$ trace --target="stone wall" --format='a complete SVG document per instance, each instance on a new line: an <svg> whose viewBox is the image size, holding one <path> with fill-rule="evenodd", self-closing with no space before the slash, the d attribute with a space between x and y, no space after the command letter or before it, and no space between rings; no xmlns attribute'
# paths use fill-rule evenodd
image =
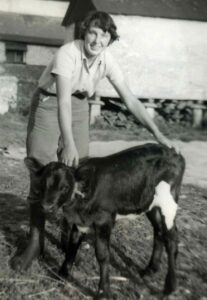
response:
<svg viewBox="0 0 207 300"><path fill-rule="evenodd" d="M30 101L32 94L37 84L37 80L38 80L45 65L47 65L58 48L53 47L49 47L33 45L27 45L27 52L25 58L25 64L10 64L6 63L5 47L5 43L1 42L0 45L0 110L0 114L3 114L10 110L18 111L24 114L28 112Z"/></svg>
<svg viewBox="0 0 207 300"><path fill-rule="evenodd" d="M11 64L7 64L5 63L0 65L0 71L0 114L3 114L9 111L17 111L23 114L27 114L29 109L30 101L34 90L37 84L37 81L44 67L42 66L17 65Z"/></svg>
<svg viewBox="0 0 207 300"><path fill-rule="evenodd" d="M4 42L0 42L0 63L5 62L6 61L5 48L5 43ZM1 74L1 70L0 72Z"/></svg>
<svg viewBox="0 0 207 300"><path fill-rule="evenodd" d="M17 100L17 78L14 76L0 76L0 114L4 114L4 113L8 112L9 109L16 109L17 103L16 98Z"/></svg>

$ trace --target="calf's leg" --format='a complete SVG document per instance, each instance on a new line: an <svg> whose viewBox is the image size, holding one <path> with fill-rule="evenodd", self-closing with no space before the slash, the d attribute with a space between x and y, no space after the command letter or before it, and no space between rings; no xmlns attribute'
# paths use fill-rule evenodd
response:
<svg viewBox="0 0 207 300"><path fill-rule="evenodd" d="M15 256L12 258L10 263L12 268L19 270L25 270L30 266L32 262L39 254L43 254L44 250L44 233L45 221L45 217L40 204L41 203L38 202L30 204L30 237L28 245L24 252L19 256Z"/></svg>
<svg viewBox="0 0 207 300"><path fill-rule="evenodd" d="M150 274L158 271L159 269L164 245L163 240L163 223L160 208L156 207L153 208L153 209L146 214L153 227L154 237L152 254L148 265L141 273L142 276Z"/></svg>
<svg viewBox="0 0 207 300"><path fill-rule="evenodd" d="M64 277L68 277L70 273L78 250L84 236L84 234L79 231L76 225L73 225L71 231L69 241L67 245L67 247L65 243L63 246L67 248L64 250L66 250L65 259L60 269L59 274Z"/></svg>
<svg viewBox="0 0 207 300"><path fill-rule="evenodd" d="M64 253L66 253L67 252L68 244L69 243L71 227L65 218L64 217L61 225L61 248Z"/></svg>
<svg viewBox="0 0 207 300"><path fill-rule="evenodd" d="M175 290L176 288L177 283L176 272L176 260L178 252L178 232L177 230L175 216L176 218L176 213L173 214L174 218L171 218L171 222L169 224L169 217L165 216L163 219L164 221L164 225L165 229L163 233L163 238L168 259L168 269L165 281L164 292L165 294L169 294ZM177 185L173 188L171 188L172 199L176 199L175 200L176 205L177 205L179 194L180 187L181 186ZM173 209L172 205L170 207L169 205L169 210L172 214Z"/></svg>
<svg viewBox="0 0 207 300"><path fill-rule="evenodd" d="M164 241L167 254L168 258L168 270L167 275L165 281L164 292L165 294L169 294L175 290L176 288L177 283L176 276L176 260L178 252L178 235L176 226L174 225L172 229L168 230L164 233Z"/></svg>
<svg viewBox="0 0 207 300"><path fill-rule="evenodd" d="M97 260L99 264L100 270L100 278L97 299L109 299L110 297L110 291L109 272L110 252L109 248L110 246L110 240L111 228L110 224L106 224L106 225L99 226L95 226L95 251Z"/></svg>

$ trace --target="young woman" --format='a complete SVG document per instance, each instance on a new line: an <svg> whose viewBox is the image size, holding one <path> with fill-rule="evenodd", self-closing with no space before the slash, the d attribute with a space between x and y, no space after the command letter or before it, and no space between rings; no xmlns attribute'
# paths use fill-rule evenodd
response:
<svg viewBox="0 0 207 300"><path fill-rule="evenodd" d="M61 47L52 61L41 76L38 88L35 93L32 102L28 127L27 140L27 155L35 158L43 164L46 164L51 161L57 160L57 151L59 160L70 166L77 166L80 158L88 156L89 148L89 112L87 98L93 95L97 85L102 78L107 77L129 110L135 117L139 121L152 133L158 142L171 147L171 143L159 130L147 113L143 105L132 93L126 83L122 71L112 56L109 51L108 46L118 39L116 27L112 18L106 12L93 12L88 15L82 24L81 39L70 42ZM24 269L30 264L32 260L40 251L44 225L44 215L41 211L38 192L38 185L31 174L31 184L30 193L28 198L30 205L30 219L31 233L30 242L28 247L20 258L13 260L14 267L18 265ZM35 242L39 239L39 243Z"/></svg>
<svg viewBox="0 0 207 300"><path fill-rule="evenodd" d="M102 12L91 13L83 22L81 35L83 40L76 40L61 47L56 56L39 80L39 88L35 96L31 109L30 120L28 128L27 147L27 152L28 156L32 156L45 163L56 159L57 148L59 137L61 131L61 147L60 160L68 165L78 165L79 159L88 155L89 141L89 114L87 98L93 95L97 85L103 77L107 77L129 110L154 136L157 141L170 147L171 143L167 138L163 136L146 111L143 105L132 93L126 83L122 72L119 66L109 52L108 46L118 39L116 28L112 18L106 13ZM57 99L55 93L50 93L51 87L55 91L54 82L56 82L57 92Z"/></svg>

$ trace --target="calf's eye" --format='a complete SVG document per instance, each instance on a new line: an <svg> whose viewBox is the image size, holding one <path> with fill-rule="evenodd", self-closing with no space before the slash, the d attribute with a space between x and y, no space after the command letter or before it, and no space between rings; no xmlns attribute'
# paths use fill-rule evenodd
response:
<svg viewBox="0 0 207 300"><path fill-rule="evenodd" d="M64 193L68 192L69 188L67 187L63 187L62 190Z"/></svg>

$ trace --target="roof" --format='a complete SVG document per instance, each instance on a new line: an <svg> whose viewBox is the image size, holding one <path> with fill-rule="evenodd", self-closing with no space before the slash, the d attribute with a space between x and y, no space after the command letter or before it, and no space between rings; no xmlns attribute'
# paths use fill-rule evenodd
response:
<svg viewBox="0 0 207 300"><path fill-rule="evenodd" d="M47 45L52 46L58 46L62 45L64 38L65 33L64 29L61 25L61 18L47 17L36 16L28 15L22 15L11 13L0 13L0 39L6 41L12 41L28 43L35 44Z"/></svg>
<svg viewBox="0 0 207 300"><path fill-rule="evenodd" d="M95 10L104 11L113 14L133 15L149 17L157 17L175 19L182 19L202 21L207 21L207 0L71 0L70 5L63 20L62 25L65 26L69 25L72 23L82 20L89 10Z"/></svg>

